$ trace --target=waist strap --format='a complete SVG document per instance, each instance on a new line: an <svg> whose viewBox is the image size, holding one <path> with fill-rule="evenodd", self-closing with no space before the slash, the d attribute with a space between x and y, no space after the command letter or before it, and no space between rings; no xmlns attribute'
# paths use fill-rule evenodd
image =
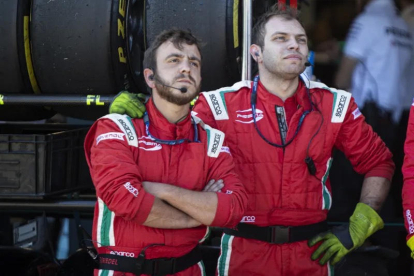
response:
<svg viewBox="0 0 414 276"><path fill-rule="evenodd" d="M198 246L184 256L173 258L144 259L146 254L140 254L138 258L134 258L109 254L98 254L99 265L99 269L119 271L132 273L136 275L146 274L160 276L177 273L186 269L196 264L202 260L202 253Z"/></svg>
<svg viewBox="0 0 414 276"><path fill-rule="evenodd" d="M307 240L320 233L328 230L328 226L326 221L317 223L309 225L301 226L293 226L289 227L285 226L272 226L260 227L255 225L242 223L238 223L237 229L224 229L224 233L231 235L248 239L253 239L262 241L274 244L290 243L305 240Z"/></svg>

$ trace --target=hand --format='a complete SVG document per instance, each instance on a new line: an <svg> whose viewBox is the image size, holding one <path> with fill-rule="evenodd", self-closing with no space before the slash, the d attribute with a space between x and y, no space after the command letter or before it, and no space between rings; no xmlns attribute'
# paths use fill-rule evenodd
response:
<svg viewBox="0 0 414 276"><path fill-rule="evenodd" d="M320 242L322 242L311 256L312 261L324 256L318 262L322 265L326 264L330 259L332 265L334 265L342 259L349 252L362 245L367 238L380 229L382 229L384 225L382 220L375 210L363 203L358 203L356 208L353 214L350 218L350 223L342 226L335 227L330 231L322 233L309 240L308 245L311 247Z"/></svg>
<svg viewBox="0 0 414 276"><path fill-rule="evenodd" d="M142 118L144 113L146 109L144 104L147 97L143 94L134 94L127 91L121 91L114 99L109 108L109 113L126 114L132 118Z"/></svg>
<svg viewBox="0 0 414 276"><path fill-rule="evenodd" d="M223 180L219 179L221 180L216 181L213 179L209 181L205 187L204 186L203 192L221 192L221 190L224 186Z"/></svg>
<svg viewBox="0 0 414 276"><path fill-rule="evenodd" d="M411 236L407 242L407 246L411 249L411 258L413 258L414 260L414 236Z"/></svg>

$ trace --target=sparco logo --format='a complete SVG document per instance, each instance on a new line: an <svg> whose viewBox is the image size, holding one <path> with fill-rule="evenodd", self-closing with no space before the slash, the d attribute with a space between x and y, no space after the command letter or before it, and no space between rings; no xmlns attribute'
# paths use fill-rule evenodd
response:
<svg viewBox="0 0 414 276"><path fill-rule="evenodd" d="M407 210L406 213L406 217L408 225L409 230L409 234L410 234L414 233L414 225L411 214L410 210Z"/></svg>
<svg viewBox="0 0 414 276"><path fill-rule="evenodd" d="M214 142L212 148L211 152L212 150L212 154L213 153L215 154L218 148L220 141L221 135L217 133L216 133L214 138Z"/></svg>
<svg viewBox="0 0 414 276"><path fill-rule="evenodd" d="M137 197L139 193L138 190L139 189L137 189L130 184L130 182L128 182L124 184L124 186L128 191L134 195L134 197Z"/></svg>
<svg viewBox="0 0 414 276"><path fill-rule="evenodd" d="M343 95L342 94L339 102L338 107L336 111L335 116L340 117L341 117L343 110L345 106L345 103L347 99L347 97Z"/></svg>
<svg viewBox="0 0 414 276"><path fill-rule="evenodd" d="M134 136L131 130L128 126L122 119L118 119L119 123L120 122L124 129L128 137L129 142L130 141L133 141L134 140Z"/></svg>
<svg viewBox="0 0 414 276"><path fill-rule="evenodd" d="M213 105L213 106L215 110L216 115L220 115L222 114L222 110L221 109L218 101L216 95L212 94L209 95L209 96Z"/></svg>
<svg viewBox="0 0 414 276"><path fill-rule="evenodd" d="M133 257L136 255L132 252L126 252L114 251L110 251L110 254L114 255L123 256L129 257Z"/></svg>
<svg viewBox="0 0 414 276"><path fill-rule="evenodd" d="M241 221L242 222L255 222L255 216L244 216Z"/></svg>

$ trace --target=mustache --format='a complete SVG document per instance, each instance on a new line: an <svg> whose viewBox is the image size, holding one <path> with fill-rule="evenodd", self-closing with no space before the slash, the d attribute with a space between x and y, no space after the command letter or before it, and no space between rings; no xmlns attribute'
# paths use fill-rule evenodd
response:
<svg viewBox="0 0 414 276"><path fill-rule="evenodd" d="M183 74L180 74L174 78L173 82L174 82L179 79L190 79L190 81L192 81L195 85L195 79L190 75L187 76Z"/></svg>

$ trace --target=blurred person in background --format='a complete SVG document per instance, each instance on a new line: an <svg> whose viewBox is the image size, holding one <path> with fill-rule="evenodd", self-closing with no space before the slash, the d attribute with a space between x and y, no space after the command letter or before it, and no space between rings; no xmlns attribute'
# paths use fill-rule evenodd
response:
<svg viewBox="0 0 414 276"><path fill-rule="evenodd" d="M363 11L354 21L351 27L345 44L343 57L335 81L339 88L350 90L367 121L380 136L391 150L394 146L397 128L403 109L403 100L407 92L408 69L412 55L413 42L407 26L404 21L398 14L393 0L358 0L358 8Z"/></svg>

